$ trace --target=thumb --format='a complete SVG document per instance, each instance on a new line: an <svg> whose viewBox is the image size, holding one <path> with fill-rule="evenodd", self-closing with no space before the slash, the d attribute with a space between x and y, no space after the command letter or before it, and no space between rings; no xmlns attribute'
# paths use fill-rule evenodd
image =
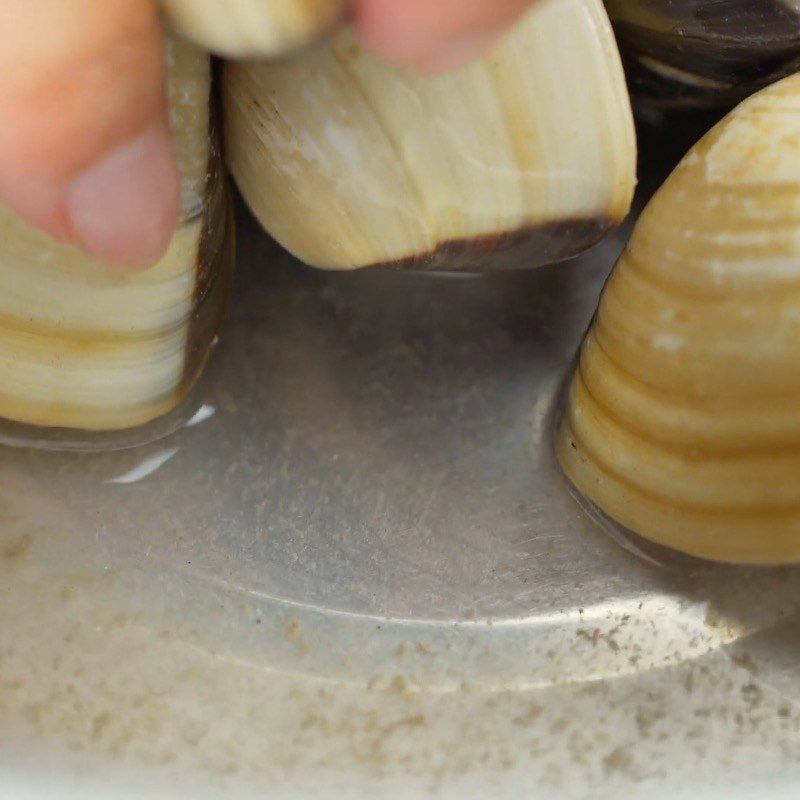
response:
<svg viewBox="0 0 800 800"><path fill-rule="evenodd" d="M166 113L164 47L154 0L1 0L0 5L0 197L19 214L60 239L73 242L100 259L131 265L152 263L164 252L176 224L179 208L179 182Z"/></svg>

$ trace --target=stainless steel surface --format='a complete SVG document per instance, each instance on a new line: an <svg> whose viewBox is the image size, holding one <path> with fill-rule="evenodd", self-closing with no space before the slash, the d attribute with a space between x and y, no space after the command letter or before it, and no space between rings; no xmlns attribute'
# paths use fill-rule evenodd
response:
<svg viewBox="0 0 800 800"><path fill-rule="evenodd" d="M239 293L190 425L163 442L117 453L75 455L2 450L0 481L0 763L48 763L64 787L135 773L172 788L192 782L258 796L377 796L528 797L536 788L547 797L726 796L785 795L800 777L800 695L794 666L800 593L797 570L747 570L654 560L608 534L570 495L552 460L549 441L555 399L625 232L572 263L537 271L459 278L389 272L331 275L304 270L283 254L242 215ZM681 144L655 136L646 146L662 153Z"/></svg>

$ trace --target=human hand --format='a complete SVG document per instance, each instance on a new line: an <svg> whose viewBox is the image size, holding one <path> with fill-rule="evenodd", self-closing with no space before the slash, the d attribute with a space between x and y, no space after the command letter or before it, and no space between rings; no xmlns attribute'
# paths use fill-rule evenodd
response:
<svg viewBox="0 0 800 800"><path fill-rule="evenodd" d="M179 182L166 114L164 51L156 0L3 0L0 4L0 199L24 217L57 238L77 244L96 257L124 266L142 266L152 263L163 253L172 235L179 215ZM530 0L354 0L353 23L362 40L387 58L433 70L454 68L474 57L509 26Z"/></svg>
<svg viewBox="0 0 800 800"><path fill-rule="evenodd" d="M388 59L435 71L454 69L477 57L512 24L532 0L357 0L354 15L355 27L366 43Z"/></svg>

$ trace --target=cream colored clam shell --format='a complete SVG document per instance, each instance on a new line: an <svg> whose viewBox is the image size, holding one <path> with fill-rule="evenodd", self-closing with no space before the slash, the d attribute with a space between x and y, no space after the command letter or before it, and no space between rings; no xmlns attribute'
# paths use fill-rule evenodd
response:
<svg viewBox="0 0 800 800"><path fill-rule="evenodd" d="M200 245L211 191L209 169L210 146L208 106L210 75L208 56L184 42L172 41L169 46L171 112L182 178L184 220L161 261L151 269L139 272L124 271L93 261L77 248L59 243L30 226L5 207L0 207L0 418L40 426L98 430L128 428L154 419L174 407L187 387L187 357L200 258Z"/></svg>
<svg viewBox="0 0 800 800"><path fill-rule="evenodd" d="M217 53L232 56L272 56L309 44L333 27L342 17L344 10L344 0L160 0L167 19L183 33L199 44Z"/></svg>
<svg viewBox="0 0 800 800"><path fill-rule="evenodd" d="M557 439L558 458L571 481L611 518L648 539L698 556L732 562L763 563L800 561L800 76L790 77L744 102L691 151L648 205L602 296L597 316L586 340Z"/></svg>
<svg viewBox="0 0 800 800"><path fill-rule="evenodd" d="M491 251L527 236L533 243L521 266L557 261L589 247L628 213L635 182L636 148L630 106L616 45L601 0L550 0L536 4L515 30L480 61L454 74L432 76L390 66L364 50L347 31L301 58L287 63L229 63L225 77L225 113L229 162L240 189L264 227L302 261L321 268L346 269L381 264L449 268L484 264Z"/></svg>

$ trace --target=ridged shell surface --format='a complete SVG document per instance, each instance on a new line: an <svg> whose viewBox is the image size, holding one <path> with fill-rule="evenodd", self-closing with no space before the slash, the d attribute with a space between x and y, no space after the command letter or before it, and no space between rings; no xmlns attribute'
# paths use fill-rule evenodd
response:
<svg viewBox="0 0 800 800"><path fill-rule="evenodd" d="M731 562L767 563L800 561L800 76L792 76L745 101L690 152L646 208L603 293L597 314L584 345L557 436L557 451L562 467L579 490L617 522L652 541L702 557Z"/></svg>
<svg viewBox="0 0 800 800"><path fill-rule="evenodd" d="M344 32L302 58L282 63L229 63L225 71L225 112L228 161L246 201L267 230L298 258L314 266L338 270L379 265L445 269L488 267L497 253L521 242L529 245L525 258L507 259L510 265L532 266L563 260L592 245L627 214L635 185L636 146L629 99L611 27L600 0L553 0L536 4L520 24L483 59L457 72L435 76L391 66L363 49L350 33Z"/></svg>
<svg viewBox="0 0 800 800"><path fill-rule="evenodd" d="M226 289L224 276L220 276L226 220L226 197L218 170L210 167L218 158L209 129L210 68L208 54L177 38L168 42L170 112L182 182L182 221L162 259L146 271L125 271L92 259L76 247L58 242L30 225L7 208L0 206L0 419L33 428L54 428L100 432L133 428L158 418L176 407L197 378L208 353L218 323Z"/></svg>

